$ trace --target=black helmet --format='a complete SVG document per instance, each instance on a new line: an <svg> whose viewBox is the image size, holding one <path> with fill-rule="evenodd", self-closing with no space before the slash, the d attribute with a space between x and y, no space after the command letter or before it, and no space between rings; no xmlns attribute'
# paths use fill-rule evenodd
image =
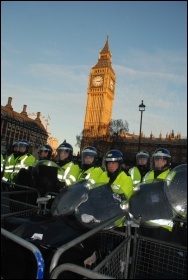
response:
<svg viewBox="0 0 188 280"><path fill-rule="evenodd" d="M39 158L40 160L45 159L49 159L50 161L52 154L52 148L49 144L45 144L41 146L39 152ZM46 157L42 157L41 154L42 151L46 151L47 152L47 156Z"/></svg>
<svg viewBox="0 0 188 280"><path fill-rule="evenodd" d="M167 149L163 148L160 148L156 149L152 155L152 169L155 170L159 170L163 171L169 168L170 168L171 162L171 157L170 153ZM155 165L155 160L158 159L163 159L167 160L167 162L164 166L160 168L156 168Z"/></svg>
<svg viewBox="0 0 188 280"><path fill-rule="evenodd" d="M59 145L58 150L68 150L68 151L73 153L73 149L72 145L71 145L68 143L63 142L63 143Z"/></svg>
<svg viewBox="0 0 188 280"><path fill-rule="evenodd" d="M105 167L106 167L106 163L109 162L119 162L121 166L123 162L123 155L121 151L117 150L111 150L107 152L104 159L105 163Z"/></svg>
<svg viewBox="0 0 188 280"><path fill-rule="evenodd" d="M14 141L12 145L13 149L15 147L19 147L19 140L14 140Z"/></svg>
<svg viewBox="0 0 188 280"><path fill-rule="evenodd" d="M123 155L121 151L117 150L111 150L107 152L105 156L105 162L109 162L116 161L121 163L122 165L123 161Z"/></svg>
<svg viewBox="0 0 188 280"><path fill-rule="evenodd" d="M73 149L72 145L64 141L62 144L61 143L57 149L58 155L59 157L59 153L63 150L66 151L69 155L67 159L71 160L72 158L73 153Z"/></svg>
<svg viewBox="0 0 188 280"><path fill-rule="evenodd" d="M27 146L29 146L29 142L27 140L23 139L19 141L19 146L22 145L29 147Z"/></svg>
<svg viewBox="0 0 188 280"><path fill-rule="evenodd" d="M97 160L97 149L95 147L89 146L85 148L84 148L82 152L82 160L81 158L82 167L84 166L86 167L85 165L89 166L87 167L93 166L96 164ZM89 164L85 164L85 157L88 156L95 158L94 159L92 163L93 164L87 165Z"/></svg>
<svg viewBox="0 0 188 280"><path fill-rule="evenodd" d="M139 160L140 158L144 158L148 160L147 161L145 165L143 166L145 166L149 165L149 161L150 157L148 152L146 151L141 151L137 153L136 156L136 165L139 166L140 164L139 165Z"/></svg>
<svg viewBox="0 0 188 280"><path fill-rule="evenodd" d="M27 140L23 139L19 141L19 148L22 147L26 147L26 148L25 152L20 152L20 149L18 153L18 154L22 155L28 153L29 149L29 142Z"/></svg>
<svg viewBox="0 0 188 280"><path fill-rule="evenodd" d="M117 177L119 173L122 169L123 159L123 155L121 151L117 150L113 149L115 150L111 150L107 152L104 158L105 164L105 168L107 172L110 179L110 181L108 182L114 181L116 177ZM110 162L118 162L119 164L119 165L116 171L114 172L110 172L107 167L107 163Z"/></svg>
<svg viewBox="0 0 188 280"><path fill-rule="evenodd" d="M14 140L14 141L12 145L12 149L11 149L15 156L19 155L18 154L19 148L19 140Z"/></svg>

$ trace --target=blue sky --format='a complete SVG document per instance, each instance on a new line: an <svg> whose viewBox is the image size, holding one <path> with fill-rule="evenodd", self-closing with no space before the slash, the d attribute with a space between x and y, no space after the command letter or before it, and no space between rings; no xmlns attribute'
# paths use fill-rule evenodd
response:
<svg viewBox="0 0 188 280"><path fill-rule="evenodd" d="M140 122L140 113L138 107L143 99L147 109L143 114L142 129L146 137L150 137L151 131L157 138L161 132L164 137L173 130L175 134L181 133L182 137L187 137L187 1L77 1L1 1L1 104L6 106L8 97L12 97L12 105L15 111L19 112L23 111L23 105L27 105L27 113L34 113L40 112L44 118L50 117L50 136L58 138L60 144L66 139L73 147L77 153L76 138L83 129L87 98L88 79L91 68L97 63L99 54L105 43L107 35L109 35L109 45L112 55L112 66L116 74L116 87L112 118L126 120L129 125L129 133L139 134Z"/></svg>

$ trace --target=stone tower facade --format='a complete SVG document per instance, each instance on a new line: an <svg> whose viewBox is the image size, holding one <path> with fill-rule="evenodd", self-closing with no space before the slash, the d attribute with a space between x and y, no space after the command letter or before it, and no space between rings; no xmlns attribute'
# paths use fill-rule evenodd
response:
<svg viewBox="0 0 188 280"><path fill-rule="evenodd" d="M111 64L112 60L112 55L109 48L108 35L105 44L102 50L100 51L98 61L95 66L91 68L88 85L87 98L86 110L84 124L83 137L94 137L98 136L99 137L107 134L109 126L111 120L115 89L116 81L116 76Z"/></svg>

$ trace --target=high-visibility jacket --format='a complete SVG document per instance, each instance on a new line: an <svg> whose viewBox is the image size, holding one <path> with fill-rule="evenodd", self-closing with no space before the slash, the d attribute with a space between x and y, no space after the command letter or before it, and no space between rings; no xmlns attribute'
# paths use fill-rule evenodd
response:
<svg viewBox="0 0 188 280"><path fill-rule="evenodd" d="M132 178L129 176L123 171L121 171L118 175L113 183L111 183L111 187L113 191L114 192L118 194L123 194L125 195L127 199L129 199L133 193L133 185ZM110 179L107 174L107 171L103 171L99 177L98 180L98 182L108 183Z"/></svg>
<svg viewBox="0 0 188 280"><path fill-rule="evenodd" d="M101 167L90 167L90 168L84 171L85 170L81 170L81 171L78 177L78 180L87 179L88 179L88 182L87 187L92 188L92 184L93 185L98 182L98 179L101 174L102 174L103 170Z"/></svg>
<svg viewBox="0 0 188 280"><path fill-rule="evenodd" d="M11 175L11 182L15 182L16 176L17 178L17 175L21 168L27 169L30 167L28 166L33 166L33 165L36 160L34 156L28 153L23 155L22 155L16 158L15 163L12 174Z"/></svg>
<svg viewBox="0 0 188 280"><path fill-rule="evenodd" d="M12 154L7 157L4 164L5 164L4 169L2 180L6 182L9 181L11 181L11 174L13 173L15 165L16 160L17 156L16 158L13 152Z"/></svg>
<svg viewBox="0 0 188 280"><path fill-rule="evenodd" d="M133 192L133 182L131 177L127 175L124 171L121 171L116 178L112 184L111 182L111 188L113 192L119 194L119 195L124 194L126 198L127 199L128 199L132 196ZM107 174L107 171L103 171L99 177L97 182L108 183L110 179ZM125 218L125 217L123 218L118 220L115 224L119 227L124 226Z"/></svg>
<svg viewBox="0 0 188 280"><path fill-rule="evenodd" d="M150 170L152 171L147 172L142 181L144 182L155 179L154 176L154 170ZM168 169L158 175L157 178L160 179L165 180L167 176L170 171L170 169Z"/></svg>
<svg viewBox="0 0 188 280"><path fill-rule="evenodd" d="M59 166L62 168L62 172L61 170L58 170L58 174L57 176L59 181L65 183L65 186L68 186L76 182L78 178L78 176L80 172L80 168L78 164L76 164L72 161L71 161L62 166Z"/></svg>
<svg viewBox="0 0 188 280"><path fill-rule="evenodd" d="M132 166L132 168L128 170L128 172L130 175L133 181L133 187L134 187L139 183L141 182L141 174L139 170L135 165L133 168Z"/></svg>

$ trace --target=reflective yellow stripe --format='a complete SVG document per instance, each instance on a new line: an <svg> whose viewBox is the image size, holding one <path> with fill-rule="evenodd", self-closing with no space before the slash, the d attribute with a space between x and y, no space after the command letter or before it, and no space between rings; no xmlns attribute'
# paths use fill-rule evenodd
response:
<svg viewBox="0 0 188 280"><path fill-rule="evenodd" d="M59 180L62 180L63 179L63 175L62 174L58 174L57 176Z"/></svg>
<svg viewBox="0 0 188 280"><path fill-rule="evenodd" d="M96 183L94 179L89 179L89 181L91 184L95 184Z"/></svg>
<svg viewBox="0 0 188 280"><path fill-rule="evenodd" d="M66 178L70 170L72 165L73 165L72 161L66 169L64 173L63 179L67 179Z"/></svg>
<svg viewBox="0 0 188 280"><path fill-rule="evenodd" d="M137 184L140 183L140 180L135 180L134 179L133 184Z"/></svg>
<svg viewBox="0 0 188 280"><path fill-rule="evenodd" d="M1 179L4 181L8 181L8 179L4 177Z"/></svg>

